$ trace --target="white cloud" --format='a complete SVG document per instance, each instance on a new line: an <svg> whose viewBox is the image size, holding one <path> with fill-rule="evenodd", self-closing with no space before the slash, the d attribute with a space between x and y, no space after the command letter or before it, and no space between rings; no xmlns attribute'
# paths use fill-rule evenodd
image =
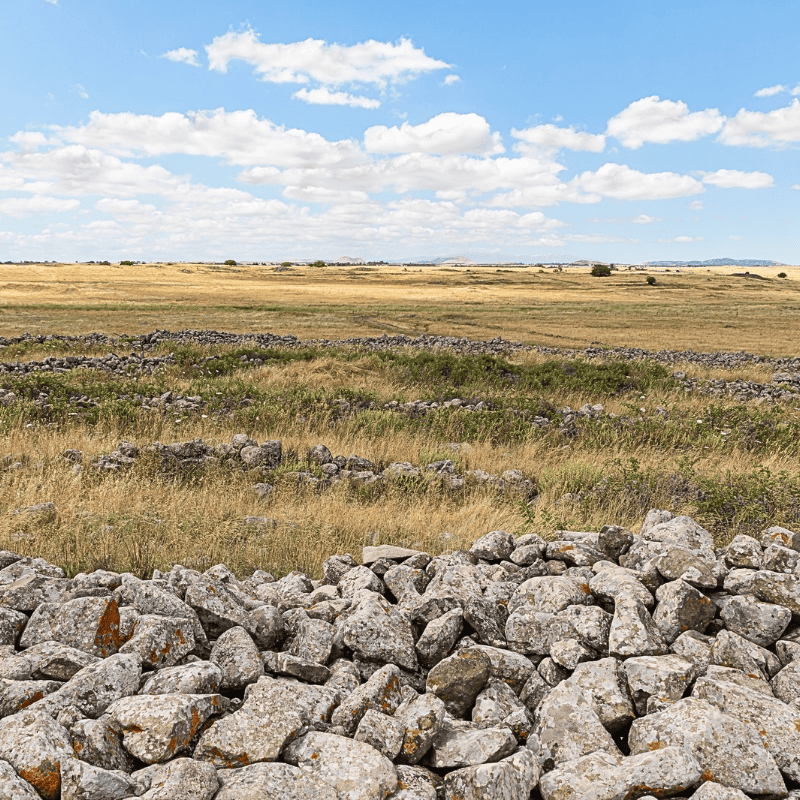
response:
<svg viewBox="0 0 800 800"><path fill-rule="evenodd" d="M702 200L694 200L688 204L688 208L696 211L704 209L704 204Z"/></svg>
<svg viewBox="0 0 800 800"><path fill-rule="evenodd" d="M170 50L162 54L159 58L165 58L174 62L181 63L185 63L192 66L199 67L200 65L197 59L198 54L196 50L183 47L171 50Z"/></svg>
<svg viewBox="0 0 800 800"><path fill-rule="evenodd" d="M650 216L646 214L642 213L636 217L631 220L632 223L639 224L651 224L657 222L662 220L656 217Z"/></svg>
<svg viewBox="0 0 800 800"><path fill-rule="evenodd" d="M572 182L583 191L617 199L633 200L656 199L664 199L697 194L704 191L703 185L692 177L672 172L644 173L624 165L607 163L594 172L587 171L575 177Z"/></svg>
<svg viewBox="0 0 800 800"><path fill-rule="evenodd" d="M702 241L705 239L701 236L693 237L686 235L681 235L668 240L659 240L667 243L675 242L673 243L692 243Z"/></svg>
<svg viewBox="0 0 800 800"><path fill-rule="evenodd" d="M631 103L627 108L609 120L606 134L620 140L625 147L638 150L645 142L666 143L677 141L692 141L719 131L726 118L716 109L708 109L696 112L689 112L688 106L681 101L660 100L659 96L650 96Z"/></svg>
<svg viewBox="0 0 800 800"><path fill-rule="evenodd" d="M763 88L755 92L753 96L762 98L765 97L771 97L784 92L787 91L787 87L783 85L779 84L772 86Z"/></svg>
<svg viewBox="0 0 800 800"><path fill-rule="evenodd" d="M460 76L456 74L449 74L444 78L443 83L445 86L449 86L453 85L457 83L461 80Z"/></svg>
<svg viewBox="0 0 800 800"><path fill-rule="evenodd" d="M0 215L15 217L27 217L40 214L69 212L80 207L80 202L75 199L62 199L45 196L34 196L21 198L17 197L0 199Z"/></svg>
<svg viewBox="0 0 800 800"><path fill-rule="evenodd" d="M366 130L364 136L364 147L369 152L379 154L412 153L444 154L455 153L480 153L486 157L504 152L499 133L492 133L488 122L481 116L474 113L462 114L446 112L433 117L425 123L414 125L405 122L399 127L374 126Z"/></svg>
<svg viewBox="0 0 800 800"><path fill-rule="evenodd" d="M328 86L337 86L350 83L372 84L382 88L389 83L401 82L427 72L448 68L452 65L427 56L423 50L414 46L410 39L402 38L395 43L370 40L353 45L329 44L323 40L313 39L292 43L263 43L251 28L240 32L230 32L216 38L205 47L209 60L209 69L225 73L231 61L242 60L254 66L256 74L264 81L276 83L308 83L312 81Z"/></svg>
<svg viewBox="0 0 800 800"><path fill-rule="evenodd" d="M43 133L36 131L20 131L9 137L10 141L18 145L22 151L28 152L36 150L39 147L48 144L48 139Z"/></svg>
<svg viewBox="0 0 800 800"><path fill-rule="evenodd" d="M71 87L71 91L77 94L82 99L88 99L89 95L83 85L78 83L79 84L75 84Z"/></svg>
<svg viewBox="0 0 800 800"><path fill-rule="evenodd" d="M744 172L739 170L721 169L711 173L705 173L702 178L703 183L714 185L723 188L738 188L755 189L771 187L774 183L773 177L767 173L755 171L751 172Z"/></svg>
<svg viewBox="0 0 800 800"><path fill-rule="evenodd" d="M372 109L378 108L381 104L379 100L363 96L359 96L340 91L332 91L325 87L310 89L303 87L291 96L310 104L327 105L339 105Z"/></svg>
<svg viewBox="0 0 800 800"><path fill-rule="evenodd" d="M514 150L525 154L530 153L534 154L539 152L554 153L563 149L579 151L586 151L598 153L603 151L605 147L605 136L601 134L593 134L577 131L573 127L565 128L550 124L545 124L522 130L512 129L510 134L521 141L514 146Z"/></svg>
<svg viewBox="0 0 800 800"><path fill-rule="evenodd" d="M51 4L56 5L58 4L58 0L47 0L45 1Z"/></svg>
<svg viewBox="0 0 800 800"><path fill-rule="evenodd" d="M731 235L730 234L729 239L735 241L741 241L745 238L744 237L740 235Z"/></svg>
<svg viewBox="0 0 800 800"><path fill-rule="evenodd" d="M742 109L732 118L727 120L718 138L723 144L735 146L749 146L753 147L784 146L791 143L800 142L800 100L794 99L790 105L768 112L755 112Z"/></svg>
<svg viewBox="0 0 800 800"><path fill-rule="evenodd" d="M97 111L91 112L88 124L78 127L54 127L62 139L123 156L138 155L155 156L175 153L223 158L229 163L240 165L316 166L361 162L365 157L358 144L350 140L332 142L317 134L298 129L286 129L265 119L259 119L252 109L232 112L218 109L212 111L199 111L186 113L168 112L159 117L129 113L107 114Z"/></svg>

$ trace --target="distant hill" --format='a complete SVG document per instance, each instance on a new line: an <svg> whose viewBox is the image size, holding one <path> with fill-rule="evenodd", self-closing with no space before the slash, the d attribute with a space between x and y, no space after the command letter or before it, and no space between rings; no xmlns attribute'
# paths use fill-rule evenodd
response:
<svg viewBox="0 0 800 800"><path fill-rule="evenodd" d="M784 263L770 260L745 259L715 258L703 261L656 261L646 262L647 266L734 266L748 267L769 266L783 266Z"/></svg>

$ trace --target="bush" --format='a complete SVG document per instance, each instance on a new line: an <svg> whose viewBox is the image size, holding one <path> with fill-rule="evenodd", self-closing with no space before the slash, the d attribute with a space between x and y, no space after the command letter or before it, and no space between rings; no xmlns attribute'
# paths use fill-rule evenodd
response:
<svg viewBox="0 0 800 800"><path fill-rule="evenodd" d="M591 275L597 277L606 277L611 275L611 268L607 265L599 264L595 264L591 269Z"/></svg>
<svg viewBox="0 0 800 800"><path fill-rule="evenodd" d="M133 266L134 262L130 260L123 260L119 262L120 264L121 265Z"/></svg>
<svg viewBox="0 0 800 800"><path fill-rule="evenodd" d="M318 260L312 263L308 266L318 268L327 266L325 262L321 260Z"/></svg>
<svg viewBox="0 0 800 800"><path fill-rule="evenodd" d="M238 265L236 261L232 259L229 259L224 261L224 265L230 266L234 266Z"/></svg>
<svg viewBox="0 0 800 800"><path fill-rule="evenodd" d="M787 273L783 272L778 273L778 275L779 278L785 278L787 277Z"/></svg>
<svg viewBox="0 0 800 800"><path fill-rule="evenodd" d="M651 286L656 284L656 279L655 277L651 275L646 277L646 281L648 285L652 285Z"/></svg>

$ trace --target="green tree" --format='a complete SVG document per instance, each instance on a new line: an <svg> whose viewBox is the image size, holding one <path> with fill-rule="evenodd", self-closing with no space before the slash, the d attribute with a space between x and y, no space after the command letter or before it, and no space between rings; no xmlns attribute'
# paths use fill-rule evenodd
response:
<svg viewBox="0 0 800 800"><path fill-rule="evenodd" d="M224 264L228 266L236 266L237 264L238 263L234 260L232 259L228 259L224 261Z"/></svg>
<svg viewBox="0 0 800 800"><path fill-rule="evenodd" d="M779 278L785 278L787 277L787 273L783 272L778 273L778 275Z"/></svg>
<svg viewBox="0 0 800 800"><path fill-rule="evenodd" d="M611 275L611 269L608 265L600 264L594 264L591 269L591 275L597 277L606 277Z"/></svg>
<svg viewBox="0 0 800 800"><path fill-rule="evenodd" d="M651 286L656 284L656 279L654 276L650 275L646 277L646 281L648 285L652 285Z"/></svg>

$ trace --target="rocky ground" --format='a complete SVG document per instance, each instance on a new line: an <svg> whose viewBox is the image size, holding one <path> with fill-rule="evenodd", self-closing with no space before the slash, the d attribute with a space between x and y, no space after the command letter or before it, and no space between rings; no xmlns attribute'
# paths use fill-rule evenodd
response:
<svg viewBox="0 0 800 800"><path fill-rule="evenodd" d="M598 532L557 531L553 541L492 530L466 550L436 555L385 545L327 559L321 581L295 571L277 580L262 570L238 577L221 564L202 573L177 565L148 579L104 571L67 577L61 569L40 559L0 551L0 798L195 800L318 800L476 800L686 798L800 798L800 534L774 526L755 538L740 535L724 548L715 548L712 536L692 519L652 509L638 534L610 524Z"/></svg>

